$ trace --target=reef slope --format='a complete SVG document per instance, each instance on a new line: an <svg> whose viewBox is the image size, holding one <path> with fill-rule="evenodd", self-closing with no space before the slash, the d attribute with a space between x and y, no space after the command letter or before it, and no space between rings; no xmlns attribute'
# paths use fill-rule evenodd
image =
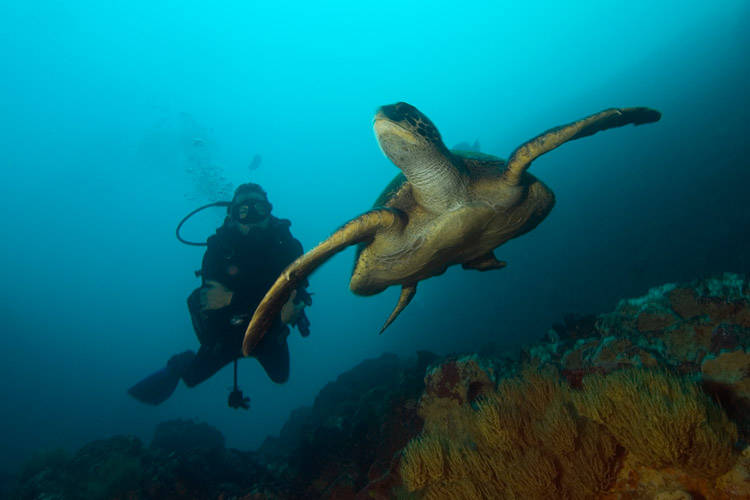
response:
<svg viewBox="0 0 750 500"><path fill-rule="evenodd" d="M750 499L750 287L748 276L729 273L651 289L644 297L622 300L613 312L594 316L569 316L515 358L503 357L490 345L477 352L442 356L421 352L407 361L388 353L360 364L323 388L312 406L294 411L278 437L268 438L258 451L245 452L227 448L219 431L205 424L179 420L160 424L149 447L130 435L87 444L70 457L61 452L44 452L28 462L17 480L12 498L25 499L294 499L565 498L578 499Z"/></svg>

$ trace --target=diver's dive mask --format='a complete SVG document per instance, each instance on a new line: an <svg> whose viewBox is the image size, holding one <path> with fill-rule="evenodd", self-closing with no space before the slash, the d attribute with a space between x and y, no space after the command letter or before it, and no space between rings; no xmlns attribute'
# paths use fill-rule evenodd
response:
<svg viewBox="0 0 750 500"><path fill-rule="evenodd" d="M273 207L269 201L256 198L249 198L241 201L232 203L230 210L231 216L237 223L244 224L256 224L266 219L270 214Z"/></svg>

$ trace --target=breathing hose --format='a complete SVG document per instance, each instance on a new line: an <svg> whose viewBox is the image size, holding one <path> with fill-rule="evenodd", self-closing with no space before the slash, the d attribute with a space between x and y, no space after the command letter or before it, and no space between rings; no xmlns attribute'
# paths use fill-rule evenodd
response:
<svg viewBox="0 0 750 500"><path fill-rule="evenodd" d="M182 238L180 234L180 230L184 223L191 217L195 214L205 209L212 207L227 207L232 203L225 201L219 201L199 207L191 212L181 220L176 229L176 236L179 241L185 244L195 246L205 246L208 244L205 242L194 242L188 241Z"/></svg>

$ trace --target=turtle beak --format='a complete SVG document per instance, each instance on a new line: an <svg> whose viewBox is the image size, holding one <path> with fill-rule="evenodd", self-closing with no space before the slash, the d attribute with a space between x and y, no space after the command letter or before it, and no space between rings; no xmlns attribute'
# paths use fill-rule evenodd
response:
<svg viewBox="0 0 750 500"><path fill-rule="evenodd" d="M373 123L380 120L386 120L394 123L398 123L404 120L404 116L400 114L394 109L393 104L389 106L383 106L378 109L375 114L373 121Z"/></svg>
<svg viewBox="0 0 750 500"><path fill-rule="evenodd" d="M417 144L417 139L411 131L406 129L397 122L388 117L378 113L374 119L373 128L377 139L384 152L390 148L384 147L384 141L388 142L396 139L412 145Z"/></svg>
<svg viewBox="0 0 750 500"><path fill-rule="evenodd" d="M414 139L412 134L408 133L404 125L405 117L403 113L397 108L404 103L381 106L376 112L373 121L374 129L377 137L382 137L386 134L393 134L400 137L410 143L414 144Z"/></svg>

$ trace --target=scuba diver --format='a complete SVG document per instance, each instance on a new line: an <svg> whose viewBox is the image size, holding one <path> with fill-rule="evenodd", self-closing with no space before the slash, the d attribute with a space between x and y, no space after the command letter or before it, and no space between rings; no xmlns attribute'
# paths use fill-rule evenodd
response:
<svg viewBox="0 0 750 500"><path fill-rule="evenodd" d="M208 239L201 269L195 273L201 276L203 284L189 295L187 302L194 329L200 344L197 354L189 350L171 357L166 366L128 389L128 393L140 401L156 405L166 400L174 391L181 378L188 387L193 387L209 378L230 362L234 362L234 390L230 393L228 403L231 408L249 408L249 398L244 397L237 384L237 360L242 357L242 343L245 331L255 309L283 269L303 253L302 245L292 235L289 229L291 221L271 216L272 205L268 201L266 193L258 184L246 183L238 187L231 202L218 202L199 208L183 219L177 229L177 238L187 244L204 245L183 240L179 234L180 226L196 212L210 206L227 206L227 215L222 226ZM310 323L304 311L312 302L305 281L290 297L270 331L249 355L258 360L271 380L276 383L284 383L288 379L290 362L287 340L290 331L288 325L295 326L303 337L308 336Z"/></svg>

